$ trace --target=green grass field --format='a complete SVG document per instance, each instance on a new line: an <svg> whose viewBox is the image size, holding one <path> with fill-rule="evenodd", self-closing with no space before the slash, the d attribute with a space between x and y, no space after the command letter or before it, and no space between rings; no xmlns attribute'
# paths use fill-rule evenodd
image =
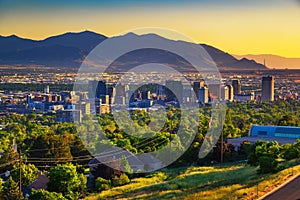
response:
<svg viewBox="0 0 300 200"><path fill-rule="evenodd" d="M293 175L300 173L300 165L288 168L275 174L260 175L256 173L257 168L242 164L226 164L221 167L220 166L204 167L196 167L169 169L165 169L152 174L145 178L140 178L132 179L130 183L124 186L116 187L106 191L86 197L85 200L112 199L145 199L149 200L160 199L222 199L256 199L258 194L259 197L270 191L285 181Z"/></svg>

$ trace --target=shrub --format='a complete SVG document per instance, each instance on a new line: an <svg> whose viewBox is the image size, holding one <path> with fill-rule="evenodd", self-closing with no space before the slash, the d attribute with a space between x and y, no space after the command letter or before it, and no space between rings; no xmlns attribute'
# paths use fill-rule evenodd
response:
<svg viewBox="0 0 300 200"><path fill-rule="evenodd" d="M278 161L276 161L276 159L272 157L268 156L263 156L259 158L259 167L260 167L258 171L258 173L274 173L278 171L279 170L278 165Z"/></svg>
<svg viewBox="0 0 300 200"><path fill-rule="evenodd" d="M293 159L300 158L300 149L297 149L296 146L292 145L287 145L283 146L285 147L283 154L283 158L287 160L291 160Z"/></svg>
<svg viewBox="0 0 300 200"><path fill-rule="evenodd" d="M248 156L248 164L250 164L252 166L257 166L258 164L258 159L255 153L253 152L251 152Z"/></svg>
<svg viewBox="0 0 300 200"><path fill-rule="evenodd" d="M66 200L66 199L61 193L51 192L42 189L36 190L33 189L31 192L31 195L29 196L29 200L48 200L52 199L61 200Z"/></svg>
<svg viewBox="0 0 300 200"><path fill-rule="evenodd" d="M177 190L179 188L177 184L167 184L166 187L167 190Z"/></svg>
<svg viewBox="0 0 300 200"><path fill-rule="evenodd" d="M117 176L113 178L112 182L114 186L121 186L126 184L130 182L130 180L126 174L124 173L119 177L117 177Z"/></svg>
<svg viewBox="0 0 300 200"><path fill-rule="evenodd" d="M109 180L107 180L101 177L98 177L95 182L95 186L98 191L100 191L107 190L111 188L111 181Z"/></svg>

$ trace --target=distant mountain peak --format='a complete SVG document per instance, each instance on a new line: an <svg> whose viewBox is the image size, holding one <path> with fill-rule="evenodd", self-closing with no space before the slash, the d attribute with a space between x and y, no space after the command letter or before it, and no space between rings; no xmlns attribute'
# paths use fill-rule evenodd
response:
<svg viewBox="0 0 300 200"><path fill-rule="evenodd" d="M13 34L6 37L9 38L21 38L17 36L18 35Z"/></svg>
<svg viewBox="0 0 300 200"><path fill-rule="evenodd" d="M289 58L272 54L248 54L246 55L234 55L235 58L240 59L246 59L253 60L258 63L264 63L264 61L269 68L282 69L287 69L285 68L292 69L300 69L300 58Z"/></svg>
<svg viewBox="0 0 300 200"><path fill-rule="evenodd" d="M0 36L0 38L7 39L25 39L23 38L22 38L14 34L7 36Z"/></svg>

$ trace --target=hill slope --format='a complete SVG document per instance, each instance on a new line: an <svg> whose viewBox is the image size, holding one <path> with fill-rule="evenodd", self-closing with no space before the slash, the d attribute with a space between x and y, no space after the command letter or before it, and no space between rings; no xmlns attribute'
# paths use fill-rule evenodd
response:
<svg viewBox="0 0 300 200"><path fill-rule="evenodd" d="M214 47L204 44L201 45L206 49L206 50L215 62L219 68L224 69L254 69L261 70L266 69L264 65L258 63L253 60L250 60L246 58L242 58L238 59L233 56L218 49Z"/></svg>
<svg viewBox="0 0 300 200"><path fill-rule="evenodd" d="M129 184L107 190L97 194L86 197L85 200L112 199L147 199L151 200L162 199L206 199L210 200L215 199L243 199L245 200L256 199L257 195L260 197L272 190L276 187L280 185L290 177L292 172L290 168L286 169L275 174L267 174L261 175L256 172L257 168L241 164L236 165L233 164L221 167L219 166L203 167L181 168L168 170L166 169L155 173L145 178L134 178ZM300 165L292 167L294 175L300 172Z"/></svg>

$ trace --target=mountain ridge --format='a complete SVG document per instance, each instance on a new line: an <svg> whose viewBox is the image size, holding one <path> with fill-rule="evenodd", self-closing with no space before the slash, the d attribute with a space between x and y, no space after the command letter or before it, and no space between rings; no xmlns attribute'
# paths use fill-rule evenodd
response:
<svg viewBox="0 0 300 200"><path fill-rule="evenodd" d="M15 35L7 36L0 36L0 47L6 47L4 48L0 48L0 64L7 65L31 65L33 64L54 67L80 67L80 63L89 52L99 44L110 37L90 31L76 32L69 32L49 37L42 40L35 40L19 37ZM248 59L238 59L228 53L209 45L203 44L199 44L206 50L215 62L219 69L233 69L235 70L252 69L262 70L267 69L264 65L260 64ZM178 63L170 58L169 59L174 66L182 64ZM124 67L130 63L124 60L124 62ZM185 67L188 72L190 66L186 65ZM147 57L147 54L142 55L138 56ZM156 36L166 39L158 35Z"/></svg>

